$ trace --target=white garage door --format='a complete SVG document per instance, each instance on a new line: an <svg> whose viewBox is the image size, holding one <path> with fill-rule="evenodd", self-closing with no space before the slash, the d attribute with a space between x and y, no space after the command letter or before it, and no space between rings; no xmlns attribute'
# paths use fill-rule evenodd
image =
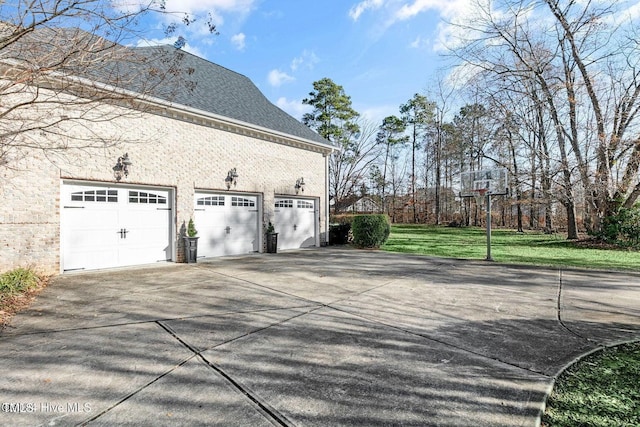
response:
<svg viewBox="0 0 640 427"><path fill-rule="evenodd" d="M227 255L243 254L258 251L259 240L258 229L258 196L244 195L236 195L220 193L195 193L195 205L194 222L199 235L198 248L198 257L213 257Z"/></svg>
<svg viewBox="0 0 640 427"><path fill-rule="evenodd" d="M64 184L62 191L61 233L62 267L64 271L84 269L94 269L143 264L170 260L172 256L171 235L172 203L169 190L80 184Z"/></svg>
<svg viewBox="0 0 640 427"><path fill-rule="evenodd" d="M278 234L278 249L289 249L309 247L316 245L316 228L317 218L314 199L275 198L274 223L275 230Z"/></svg>

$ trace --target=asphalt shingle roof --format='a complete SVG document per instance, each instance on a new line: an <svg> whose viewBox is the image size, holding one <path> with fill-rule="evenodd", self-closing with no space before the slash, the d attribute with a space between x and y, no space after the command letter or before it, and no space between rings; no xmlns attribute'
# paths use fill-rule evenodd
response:
<svg viewBox="0 0 640 427"><path fill-rule="evenodd" d="M53 70L64 75L80 77L161 99L170 102L261 127L331 147L330 142L270 102L248 77L171 46L132 47L120 45L76 28L40 28L27 34L14 43L0 50L0 58L14 58L22 60L30 68L36 70Z"/></svg>
<svg viewBox="0 0 640 427"><path fill-rule="evenodd" d="M160 90L152 91L153 94L169 101L262 127L327 145L331 143L303 124L270 102L254 84L250 79L243 75L211 62L170 46L154 46L133 48L138 55L150 58L163 58L160 62L164 64L177 64L181 71L180 75L185 81L178 84L168 92ZM177 55L179 55L178 61L167 60Z"/></svg>

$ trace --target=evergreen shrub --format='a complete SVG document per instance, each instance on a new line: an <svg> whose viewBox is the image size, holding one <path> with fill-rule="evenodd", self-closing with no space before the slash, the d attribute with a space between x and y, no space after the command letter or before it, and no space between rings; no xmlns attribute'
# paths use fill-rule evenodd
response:
<svg viewBox="0 0 640 427"><path fill-rule="evenodd" d="M351 226L353 234L353 242L355 246L366 248L379 248L388 239L390 232L390 224L388 216L383 214L375 214L371 215L358 215L354 216Z"/></svg>
<svg viewBox="0 0 640 427"><path fill-rule="evenodd" d="M595 235L601 239L610 243L615 243L623 246L640 247L640 204L637 204L631 208L619 207L617 211L612 215L605 217L602 226L602 230Z"/></svg>

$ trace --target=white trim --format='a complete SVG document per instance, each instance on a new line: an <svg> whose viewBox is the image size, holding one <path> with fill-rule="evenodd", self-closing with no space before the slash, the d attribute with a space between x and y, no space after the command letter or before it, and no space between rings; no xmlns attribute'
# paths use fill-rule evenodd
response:
<svg viewBox="0 0 640 427"><path fill-rule="evenodd" d="M279 199L306 200L313 200L314 204L314 225L313 223L314 231L314 247L321 247L320 230L320 225L321 211L320 207L321 197L313 196L296 195L275 193L273 202L275 207L278 198ZM294 204L293 209L297 209L297 205ZM275 211L274 213L274 221L275 219Z"/></svg>
<svg viewBox="0 0 640 427"><path fill-rule="evenodd" d="M64 268L64 258L62 228L62 217L65 204L62 199L63 191L65 185L81 185L101 187L115 187L123 189L143 189L167 191L169 195L168 199L171 216L169 223L169 244L170 258L171 262L176 262L177 251L176 244L176 226L177 204L176 196L177 194L176 187L139 184L123 184L111 182L86 180L61 178L59 189L59 219L58 224L59 246L58 251L59 255L59 274L65 273Z"/></svg>
<svg viewBox="0 0 640 427"><path fill-rule="evenodd" d="M264 194L259 192L242 192L217 189L212 189L194 188L193 198L194 203L197 200L196 195L201 194L231 196L236 196L243 197L247 196L256 198L257 220L257 243L258 253L263 253L264 235L264 228L263 224L264 212ZM194 209L196 209L195 203L194 204Z"/></svg>
<svg viewBox="0 0 640 427"><path fill-rule="evenodd" d="M266 140L272 142L324 153L339 149L331 144L326 144L238 120L216 114L203 110L186 106L182 104L175 103L152 96L138 93L130 90L120 88L107 84L93 81L82 77L65 75L59 72L54 71L46 77L59 82L73 82L81 86L86 86L101 90L107 93L113 93L130 97L143 104L158 108L163 116L181 120L185 120L219 129L237 133L252 137ZM20 67L23 63L14 59L5 59L1 61L11 66ZM170 110L174 114L169 114Z"/></svg>

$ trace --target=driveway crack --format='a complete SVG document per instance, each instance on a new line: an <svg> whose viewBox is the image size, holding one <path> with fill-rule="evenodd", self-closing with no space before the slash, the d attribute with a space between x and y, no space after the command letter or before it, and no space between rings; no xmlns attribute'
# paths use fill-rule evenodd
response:
<svg viewBox="0 0 640 427"><path fill-rule="evenodd" d="M600 344L598 342L577 332L572 329L564 322L563 317L563 305L562 305L564 282L563 281L563 269L559 268L557 299L556 309L557 319L558 322L564 330L577 337L590 343Z"/></svg>
<svg viewBox="0 0 640 427"><path fill-rule="evenodd" d="M336 307L326 306L338 312L342 312L361 319L367 322L380 325L389 328L417 337L435 342L482 358L487 359L522 370L549 378L549 375L535 369L524 367L514 363L503 360L499 358L487 355L459 345L436 338L427 334L415 332L399 326L391 324L357 313L351 312L348 310Z"/></svg>

